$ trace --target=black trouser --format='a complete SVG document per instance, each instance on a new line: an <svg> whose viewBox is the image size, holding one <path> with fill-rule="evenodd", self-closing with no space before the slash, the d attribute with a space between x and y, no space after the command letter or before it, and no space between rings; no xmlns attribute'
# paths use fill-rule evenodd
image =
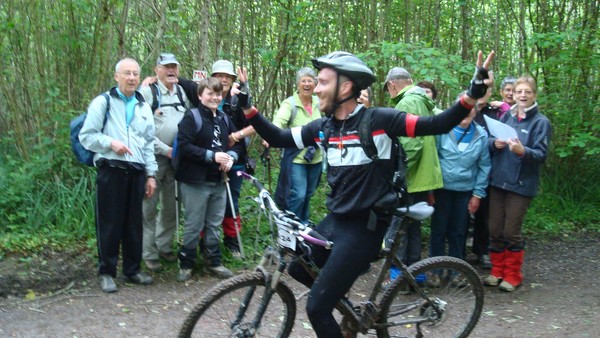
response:
<svg viewBox="0 0 600 338"><path fill-rule="evenodd" d="M340 328L333 315L333 311L336 305L349 290L360 274L367 270L371 262L376 259L380 251L383 238L390 223L390 218L379 218L375 230L367 230L368 214L361 216L353 215L352 217L332 214L327 215L315 229L334 243L332 250L327 250L321 247L314 247L313 256L317 264L322 267L321 271L314 282L300 264L295 262L289 265L290 275L311 288L307 301L306 311L317 337L330 338L343 337Z"/></svg>
<svg viewBox="0 0 600 338"><path fill-rule="evenodd" d="M99 274L116 276L119 249L122 244L123 256L123 275L132 276L139 272L142 253L143 226L142 221L142 203L145 192L146 173L142 170L130 168L126 169L115 167L104 162L98 166L97 174L96 219L97 240L99 264Z"/></svg>

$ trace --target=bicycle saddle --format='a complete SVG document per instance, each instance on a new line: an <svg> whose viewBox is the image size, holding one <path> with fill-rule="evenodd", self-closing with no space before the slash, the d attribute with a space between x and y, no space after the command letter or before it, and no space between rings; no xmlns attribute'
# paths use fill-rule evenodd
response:
<svg viewBox="0 0 600 338"><path fill-rule="evenodd" d="M434 208L425 202L419 202L407 207L403 207L396 209L401 213L407 217L411 218L418 221L421 221L431 216L434 211Z"/></svg>

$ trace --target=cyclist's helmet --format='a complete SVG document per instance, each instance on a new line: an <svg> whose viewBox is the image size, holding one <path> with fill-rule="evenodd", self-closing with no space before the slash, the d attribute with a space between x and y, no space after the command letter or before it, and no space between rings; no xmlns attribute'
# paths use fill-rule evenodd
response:
<svg viewBox="0 0 600 338"><path fill-rule="evenodd" d="M358 91L365 89L370 85L377 80L376 79L372 71L364 62L354 55L350 53L342 51L338 51L313 59L312 60L313 65L316 69L320 70L324 68L331 68L335 70L340 74L342 74L350 78L357 86Z"/></svg>

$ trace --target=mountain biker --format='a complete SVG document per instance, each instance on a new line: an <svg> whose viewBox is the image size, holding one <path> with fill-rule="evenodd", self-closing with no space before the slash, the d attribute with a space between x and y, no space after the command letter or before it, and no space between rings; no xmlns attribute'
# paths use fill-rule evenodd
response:
<svg viewBox="0 0 600 338"><path fill-rule="evenodd" d="M392 146L398 136L414 136L446 133L466 116L476 103L476 99L484 95L492 73L488 74L487 69L494 55L492 51L482 64L483 54L479 51L475 75L468 92L459 102L439 115L427 117L420 117L388 108L375 108L371 121L373 139L378 151L378 160L372 161L360 146L357 128L366 108L357 102L360 92L377 80L372 71L355 55L345 52L335 52L312 60L314 67L319 70L317 86L314 91L320 100L319 109L327 116L302 126L284 130L275 126L260 114L256 108L240 103L246 116L259 134L272 146L305 148L309 146L323 146L322 138L325 130L330 129L327 150L327 180L331 190L327 199L328 215L316 226L317 231L335 243L331 250L313 248L314 260L323 268L314 281L299 263L292 263L289 268L290 275L311 288L307 299L306 311L317 336L331 338L342 337L342 332L332 313L336 305L348 291L358 277L378 255L383 238L390 223L391 216L378 208L379 202L394 194L390 183L394 170ZM237 94L241 102L245 102L243 95Z"/></svg>

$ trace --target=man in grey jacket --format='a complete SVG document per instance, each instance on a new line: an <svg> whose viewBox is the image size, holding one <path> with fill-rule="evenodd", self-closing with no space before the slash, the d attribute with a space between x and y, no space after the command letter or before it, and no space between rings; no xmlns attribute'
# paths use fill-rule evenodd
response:
<svg viewBox="0 0 600 338"><path fill-rule="evenodd" d="M102 96L96 97L89 106L86 119L79 136L81 143L86 149L95 152L94 161L97 171L97 191L96 220L100 283L102 290L108 293L118 291L113 279L116 275L119 248L123 253L123 273L127 281L137 284L148 285L154 281L151 277L141 272L142 240L142 198L152 196L156 187L155 175L158 169L154 154L154 126L151 109L140 93L136 91L140 81L140 66L134 59L126 58L117 63L114 77L118 85L110 89L108 101Z"/></svg>
<svg viewBox="0 0 600 338"><path fill-rule="evenodd" d="M158 273L162 268L159 258L171 262L177 261L177 257L173 252L173 238L177 227L176 210L177 206L176 195L176 186L173 167L171 163L174 140L177 134L179 124L187 108L193 107L183 89L178 85L179 63L175 56L169 53L160 53L154 70L157 76L157 82L148 86L144 86L139 90L147 103L154 109L153 114L155 127L154 150L158 167L156 178L157 187L154 196L144 199L143 206L144 225L143 238L143 251L142 256L148 269ZM160 199L160 212L157 207Z"/></svg>

